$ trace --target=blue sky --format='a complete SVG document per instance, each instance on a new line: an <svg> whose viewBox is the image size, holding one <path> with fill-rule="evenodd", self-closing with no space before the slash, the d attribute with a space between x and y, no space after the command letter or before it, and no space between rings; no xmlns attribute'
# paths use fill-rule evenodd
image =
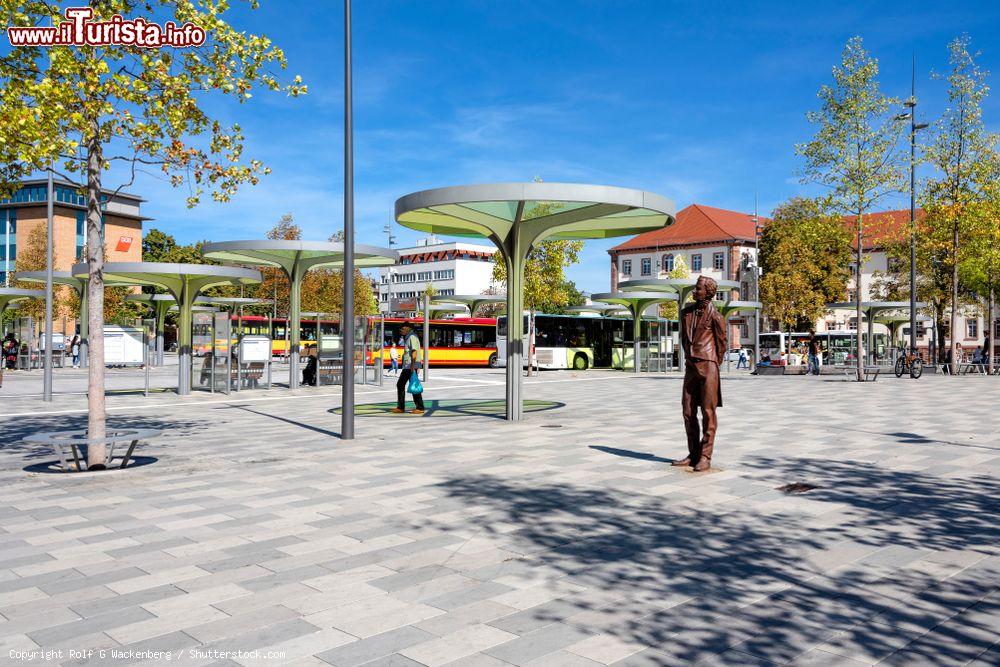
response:
<svg viewBox="0 0 1000 667"><path fill-rule="evenodd" d="M385 245L382 228L390 219L395 198L414 190L465 183L531 180L600 183L647 189L674 199L680 208L694 202L750 212L756 190L764 213L789 196L810 191L798 182L794 145L811 135L805 118L847 39L858 34L881 63L883 88L902 97L909 93L911 53L916 52L921 115L930 119L943 108L944 85L928 76L947 67L947 41L967 31L985 67L995 70L1000 59L1000 4L993 0L940 2L827 1L755 2L587 0L358 0L354 1L356 162L356 213L358 242ZM309 238L323 239L342 226L342 4L336 1L308 2L261 0L262 9L250 12L237 1L232 20L247 31L264 32L287 51L290 75L301 73L311 92L298 100L261 93L244 106L210 101L209 107L221 120L240 122L246 131L246 155L264 160L274 171L257 186L246 188L228 204L205 203L190 211L184 207L184 192L143 174L133 189L149 200L144 209L157 226L184 241L261 237L284 212L292 213ZM608 242L588 242L580 263L567 271L581 288L596 292L608 289ZM993 96L986 109L987 124L1000 128L1000 97ZM396 226L396 235L404 246L418 236Z"/></svg>

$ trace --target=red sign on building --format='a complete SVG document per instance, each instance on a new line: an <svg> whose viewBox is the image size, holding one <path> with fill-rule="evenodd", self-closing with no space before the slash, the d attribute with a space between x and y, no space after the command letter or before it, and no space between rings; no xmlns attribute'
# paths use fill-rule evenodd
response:
<svg viewBox="0 0 1000 667"><path fill-rule="evenodd" d="M132 237L128 236L121 236L116 246L116 251L121 252L126 252L130 249L132 242Z"/></svg>

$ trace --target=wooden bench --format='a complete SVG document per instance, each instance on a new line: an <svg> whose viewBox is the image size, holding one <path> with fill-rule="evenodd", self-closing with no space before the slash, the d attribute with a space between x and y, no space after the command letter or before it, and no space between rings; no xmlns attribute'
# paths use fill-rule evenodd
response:
<svg viewBox="0 0 1000 667"><path fill-rule="evenodd" d="M104 466L110 469L114 453L115 444L129 443L128 448L121 460L120 468L126 468L136 446L142 441L161 435L161 431L150 429L114 429L107 431L105 438L87 438L87 431L68 431L41 433L22 439L25 443L51 446L59 458L63 472L68 473L70 469L66 455L71 453L78 472L86 470L85 457L81 457L81 449L92 445L107 444Z"/></svg>
<svg viewBox="0 0 1000 667"><path fill-rule="evenodd" d="M971 372L975 372L977 374L988 375L987 364L979 362L981 363L960 363L958 374L963 375L967 375Z"/></svg>

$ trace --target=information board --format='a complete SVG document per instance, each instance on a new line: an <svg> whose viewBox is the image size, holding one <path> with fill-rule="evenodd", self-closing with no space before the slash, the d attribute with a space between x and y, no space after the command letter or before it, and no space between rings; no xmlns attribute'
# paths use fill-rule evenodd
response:
<svg viewBox="0 0 1000 667"><path fill-rule="evenodd" d="M240 341L239 356L239 361L243 363L260 362L267 362L271 360L272 346L272 342L269 337L262 335L244 335Z"/></svg>
<svg viewBox="0 0 1000 667"><path fill-rule="evenodd" d="M104 356L106 365L141 365L144 361L144 335L142 330L134 327L104 326Z"/></svg>

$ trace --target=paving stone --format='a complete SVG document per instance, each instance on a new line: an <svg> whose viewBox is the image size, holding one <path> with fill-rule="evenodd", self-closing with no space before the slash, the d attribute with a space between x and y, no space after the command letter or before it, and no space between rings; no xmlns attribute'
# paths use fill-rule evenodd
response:
<svg viewBox="0 0 1000 667"><path fill-rule="evenodd" d="M433 639L434 637L428 633L412 627L405 627L357 641L334 649L317 654L317 657L328 663L337 667L350 667L367 663L390 655L408 647Z"/></svg>

